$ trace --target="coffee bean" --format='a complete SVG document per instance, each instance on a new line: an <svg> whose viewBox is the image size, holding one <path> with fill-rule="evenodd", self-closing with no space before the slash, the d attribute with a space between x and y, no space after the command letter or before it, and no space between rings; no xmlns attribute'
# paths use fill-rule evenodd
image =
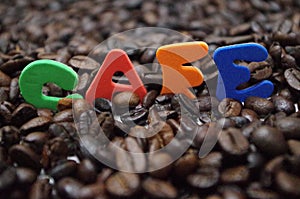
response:
<svg viewBox="0 0 300 199"><path fill-rule="evenodd" d="M281 96L274 96L273 98L272 96L272 101L275 107L275 111L279 112L282 111L289 115L290 114L294 113L295 111L295 107L293 102Z"/></svg>
<svg viewBox="0 0 300 199"><path fill-rule="evenodd" d="M263 186L257 183L252 183L247 189L247 194L250 198L263 199L267 198L270 199L279 199L280 197L277 193L269 189L262 187Z"/></svg>
<svg viewBox="0 0 300 199"><path fill-rule="evenodd" d="M24 103L22 103L16 108L12 114L12 124L19 127L20 126L32 119L38 116L37 114L37 110L32 105Z"/></svg>
<svg viewBox="0 0 300 199"><path fill-rule="evenodd" d="M259 117L256 112L250 109L242 109L241 113L241 117L242 116L246 118L251 122L259 120Z"/></svg>
<svg viewBox="0 0 300 199"><path fill-rule="evenodd" d="M155 153L149 155L149 164L150 174L152 177L164 179L168 177L172 169L173 165L171 164L172 162L172 158L169 154L165 153Z"/></svg>
<svg viewBox="0 0 300 199"><path fill-rule="evenodd" d="M218 169L211 167L205 167L198 169L199 170L195 173L191 174L187 176L187 181L191 186L202 189L206 189L212 187L218 183L220 174L219 173Z"/></svg>
<svg viewBox="0 0 300 199"><path fill-rule="evenodd" d="M96 167L91 160L87 159L83 159L78 166L77 171L77 177L86 184L92 183L95 182L97 176L97 172Z"/></svg>
<svg viewBox="0 0 300 199"><path fill-rule="evenodd" d="M287 150L287 145L285 141L284 137L282 133L276 129L268 126L261 126L252 133L251 138L253 142L262 152L268 154L266 155L274 156L282 154L286 152ZM274 147L274 143L276 143L276 147Z"/></svg>
<svg viewBox="0 0 300 199"><path fill-rule="evenodd" d="M71 109L68 109L61 111L54 115L53 120L53 121L58 123L61 122L73 122L73 110Z"/></svg>
<svg viewBox="0 0 300 199"><path fill-rule="evenodd" d="M275 125L279 131L280 130L283 133L285 138L295 139L299 139L300 137L299 131L300 127L300 118L288 117L287 117L280 119L275 122Z"/></svg>
<svg viewBox="0 0 300 199"><path fill-rule="evenodd" d="M51 197L52 186L50 184L48 179L38 179L33 185L30 191L29 196L30 199L40 199L38 198L50 199Z"/></svg>
<svg viewBox="0 0 300 199"><path fill-rule="evenodd" d="M245 166L239 166L231 168L230 168L223 171L221 175L221 180L222 182L227 184L228 183L236 183L234 184L242 183L246 182L248 179L250 174L248 168Z"/></svg>
<svg viewBox="0 0 300 199"><path fill-rule="evenodd" d="M222 155L220 152L212 152L210 153L206 156L205 157L200 159L199 162L200 167L213 167L217 168L221 167L222 163L223 156Z"/></svg>
<svg viewBox="0 0 300 199"><path fill-rule="evenodd" d="M76 68L84 70L92 70L100 68L100 64L91 58L86 56L85 56L78 55L71 58L68 63L73 67Z"/></svg>
<svg viewBox="0 0 300 199"><path fill-rule="evenodd" d="M0 129L0 144L8 148L13 145L18 143L20 140L19 130L13 126L5 126Z"/></svg>
<svg viewBox="0 0 300 199"><path fill-rule="evenodd" d="M293 154L297 156L299 156L300 154L300 141L294 140L289 140L288 143L289 149L291 152Z"/></svg>
<svg viewBox="0 0 300 199"><path fill-rule="evenodd" d="M245 154L248 150L249 148L249 144L248 140L244 137L240 130L235 128L230 128L226 130L223 130L221 133L218 141L223 150L232 155L241 155Z"/></svg>
<svg viewBox="0 0 300 199"><path fill-rule="evenodd" d="M233 99L228 98L224 98L220 103L218 107L219 112L225 117L234 116L238 116L240 114L242 107L242 105L237 101Z"/></svg>
<svg viewBox="0 0 300 199"><path fill-rule="evenodd" d="M26 56L19 56L21 57L16 57L16 59L12 59L6 62L0 66L0 70L4 72L5 74L10 75L16 72L16 71L20 71L26 67L30 62L35 61L31 58Z"/></svg>
<svg viewBox="0 0 300 199"><path fill-rule="evenodd" d="M94 103L95 103L94 105L96 109L102 112L111 112L111 102L108 100L104 98L98 98L96 99L95 99Z"/></svg>
<svg viewBox="0 0 300 199"><path fill-rule="evenodd" d="M90 198L103 199L107 199L109 198L106 193L104 185L96 183L94 184L87 185L81 188L79 193L78 198Z"/></svg>
<svg viewBox="0 0 300 199"><path fill-rule="evenodd" d="M127 92L123 92L119 93L113 97L112 103L117 107L121 108L125 108L134 107L138 105L140 101L138 95L134 93L125 91Z"/></svg>
<svg viewBox="0 0 300 199"><path fill-rule="evenodd" d="M276 175L275 180L277 185L279 189L285 193L290 194L293 196L295 196L299 197L300 195L300 190L299 192L298 186L300 186L300 179L299 177L288 173L284 171L279 171Z"/></svg>
<svg viewBox="0 0 300 199"><path fill-rule="evenodd" d="M294 89L298 91L300 90L300 71L294 68L290 68L286 70L285 69L284 76L289 86Z"/></svg>
<svg viewBox="0 0 300 199"><path fill-rule="evenodd" d="M51 122L51 119L46 117L36 117L23 124L20 128L20 130L21 134L25 135L31 132L38 131L42 131L46 130L49 126Z"/></svg>
<svg viewBox="0 0 300 199"><path fill-rule="evenodd" d="M11 78L0 70L0 87L2 87L9 86L11 81Z"/></svg>
<svg viewBox="0 0 300 199"><path fill-rule="evenodd" d="M22 166L31 168L35 170L39 170L41 167L40 161L40 157L30 148L26 146L18 144L19 145L13 145L9 150L9 154L13 162L17 163L19 165L17 166Z"/></svg>
<svg viewBox="0 0 300 199"><path fill-rule="evenodd" d="M251 62L248 66L249 69L251 73L251 79L255 81L258 81L263 80L269 78L272 74L272 70L271 66L268 62L264 61L265 62Z"/></svg>
<svg viewBox="0 0 300 199"><path fill-rule="evenodd" d="M16 172L15 168L9 166L2 162L0 164L0 192L6 191L9 188L14 184L17 178Z"/></svg>
<svg viewBox="0 0 300 199"><path fill-rule="evenodd" d="M50 170L49 170L48 174L52 177L53 177L53 179L57 181L61 179L62 178L69 176L72 176L75 172L77 168L77 163L71 160L66 160L68 161L63 161L61 162Z"/></svg>
<svg viewBox="0 0 300 199"><path fill-rule="evenodd" d="M200 111L209 111L211 110L212 102L213 99L209 96L201 96L197 98L197 102L198 100L197 104L199 108Z"/></svg>
<svg viewBox="0 0 300 199"><path fill-rule="evenodd" d="M60 111L64 111L63 110L72 108L72 105L73 99L69 98L63 98L59 100L57 105L57 109Z"/></svg>
<svg viewBox="0 0 300 199"><path fill-rule="evenodd" d="M18 167L20 168L16 168L16 172L17 180L18 184L25 185L30 185L34 183L36 181L37 177L38 174L33 170L29 169L30 168Z"/></svg>
<svg viewBox="0 0 300 199"><path fill-rule="evenodd" d="M86 100L82 99L77 99L73 101L73 107L74 115L76 119L79 119L80 115L84 112L86 112L93 109L92 108L91 106Z"/></svg>
<svg viewBox="0 0 300 199"><path fill-rule="evenodd" d="M145 96L142 103L143 107L148 108L149 108L154 104L155 100L158 95L158 92L155 90L151 90L153 91L149 91Z"/></svg>
<svg viewBox="0 0 300 199"><path fill-rule="evenodd" d="M137 193L140 188L140 180L138 175L133 173L131 173L117 172L108 178L105 183L107 191L114 196L119 197L128 197L132 196Z"/></svg>
<svg viewBox="0 0 300 199"><path fill-rule="evenodd" d="M0 87L0 103L8 100L8 96L7 92L6 92L4 87Z"/></svg>
<svg viewBox="0 0 300 199"><path fill-rule="evenodd" d="M18 97L20 93L18 81L19 81L18 78L13 78L11 81L9 89L9 98L11 101L15 101L17 97Z"/></svg>
<svg viewBox="0 0 300 199"><path fill-rule="evenodd" d="M198 164L198 158L196 154L192 151L188 151L188 152L177 160L174 164L174 171L176 175L183 178L190 174L197 168Z"/></svg>
<svg viewBox="0 0 300 199"><path fill-rule="evenodd" d="M262 116L267 115L273 111L274 109L274 104L270 101L266 99L258 97L248 97L245 102L245 108L251 109L255 111L258 115Z"/></svg>
<svg viewBox="0 0 300 199"><path fill-rule="evenodd" d="M40 154L41 154L45 143L46 143L49 137L50 136L46 133L42 132L35 132L28 134L23 140L25 144L26 144L37 153Z"/></svg>
<svg viewBox="0 0 300 199"><path fill-rule="evenodd" d="M151 178L147 178L149 179L144 180L142 184L143 188L147 193L155 198L177 198L178 193L177 192L176 188L171 185L173 184L168 183L168 182Z"/></svg>
<svg viewBox="0 0 300 199"><path fill-rule="evenodd" d="M78 199L79 194L80 196L80 191L83 186L80 182L70 177L65 177L57 182L57 190L60 196L65 197L72 199Z"/></svg>

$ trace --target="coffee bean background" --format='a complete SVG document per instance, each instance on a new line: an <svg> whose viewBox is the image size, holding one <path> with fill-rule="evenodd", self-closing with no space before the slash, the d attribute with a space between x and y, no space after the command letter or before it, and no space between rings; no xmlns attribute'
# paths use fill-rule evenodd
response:
<svg viewBox="0 0 300 199"><path fill-rule="evenodd" d="M300 198L300 193L300 98L300 1L296 0L218 0L184 1L102 0L80 1L70 0L44 1L2 0L0 4L0 199L66 199L146 198L215 199L239 198L264 199ZM60 99L57 111L36 108L25 102L19 90L18 79L23 68L32 61L40 59L52 59L66 64L79 74L79 83L74 92L84 94L100 65L97 53L88 55L96 45L117 33L134 28L151 26L167 28L178 31L194 40L208 42L210 54L218 47L240 43L255 42L265 46L270 56L263 62L246 62L237 59L237 63L246 66L252 72L250 81L238 87L242 89L263 80L271 80L276 88L270 98L249 97L244 104L230 98L219 101L209 96L210 91L205 84L194 88L197 99L192 101L180 94L159 95L162 80L159 66L141 66L154 60L157 47L166 44L186 41L181 38L150 32L135 32L118 43L107 43L103 52L107 52L116 45L126 50L149 93L141 102L135 94L128 92L115 94L113 100L97 99L93 107L84 100ZM188 150L172 164L161 168L163 164L172 158L172 154L162 152L148 158L142 157L137 159L115 151L103 151L100 146L105 144L99 135L100 130L116 145L131 152L151 152L162 148L172 141L172 150L176 151L185 143L191 144ZM143 173L128 173L109 168L97 160L85 147L83 142L88 142L97 155L116 158L116 167L120 169L130 168L138 172L148 168L160 168L159 170ZM216 129L221 126L219 138L212 151L202 158L197 157L199 150L206 137L216 136L209 129ZM207 58L193 64L201 69L207 81L217 79L217 71L213 70L211 60ZM63 90L53 83L48 83L42 88L45 95L64 97L72 91ZM116 73L112 81L129 82L120 74ZM123 111L123 105L130 103L130 109ZM114 109L113 105L119 106L114 116ZM135 135L147 135L137 139ZM146 50L144 46L154 46ZM193 132L196 138L190 137ZM161 129L156 135L152 134Z"/></svg>

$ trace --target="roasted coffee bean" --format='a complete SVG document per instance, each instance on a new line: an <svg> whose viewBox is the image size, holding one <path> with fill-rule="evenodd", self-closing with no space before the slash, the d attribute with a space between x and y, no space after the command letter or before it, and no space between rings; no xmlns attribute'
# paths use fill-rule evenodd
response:
<svg viewBox="0 0 300 199"><path fill-rule="evenodd" d="M294 140L289 140L288 143L289 149L291 152L293 154L297 156L300 156L300 141Z"/></svg>
<svg viewBox="0 0 300 199"><path fill-rule="evenodd" d="M92 70L100 68L100 64L91 58L86 56L77 55L77 56L72 57L68 62L72 67L84 70Z"/></svg>
<svg viewBox="0 0 300 199"><path fill-rule="evenodd" d="M59 162L59 164L49 170L48 175L49 173L49 176L53 177L53 179L57 181L58 180L65 177L74 175L76 171L77 167L77 163L71 160L66 160L68 161L63 161Z"/></svg>
<svg viewBox="0 0 300 199"><path fill-rule="evenodd" d="M256 112L250 109L242 109L241 113L241 117L242 116L246 118L251 122L258 120L259 120L259 118Z"/></svg>
<svg viewBox="0 0 300 199"><path fill-rule="evenodd" d="M140 180L138 175L133 173L131 173L117 172L109 177L106 181L105 183L107 191L112 195L118 197L128 197L132 196L137 193L140 188Z"/></svg>
<svg viewBox="0 0 300 199"><path fill-rule="evenodd" d="M33 169L35 170L39 170L41 167L40 161L40 157L30 148L28 146L22 145L18 144L20 145L13 145L9 150L9 154L12 161L18 164L18 166L28 167Z"/></svg>
<svg viewBox="0 0 300 199"><path fill-rule="evenodd" d="M268 62L264 61L265 62L251 62L248 66L249 70L250 68L251 75L251 79L255 81L258 81L263 80L269 78L272 74L272 70L271 66Z"/></svg>
<svg viewBox="0 0 300 199"><path fill-rule="evenodd" d="M19 130L13 126L5 126L0 129L0 144L8 148L13 145L18 143L20 140Z"/></svg>
<svg viewBox="0 0 300 199"><path fill-rule="evenodd" d="M150 195L155 198L177 198L178 193L175 187L171 184L165 181L155 179L151 178L147 178L149 179L144 180L142 184L144 190Z"/></svg>
<svg viewBox="0 0 300 199"><path fill-rule="evenodd" d="M37 177L38 174L33 170L29 169L30 168L18 167L20 168L16 168L17 183L23 185L30 185L34 183L36 181Z"/></svg>
<svg viewBox="0 0 300 199"><path fill-rule="evenodd" d="M225 185L223 186L222 186L218 189L221 194L222 194L223 198L233 198L244 199L246 198L245 194L242 189L237 186L233 185Z"/></svg>
<svg viewBox="0 0 300 199"><path fill-rule="evenodd" d="M220 103L218 107L219 112L225 117L234 116L238 116L240 114L242 107L241 103L233 99L228 98L224 98Z"/></svg>
<svg viewBox="0 0 300 199"><path fill-rule="evenodd" d="M246 153L248 151L249 147L249 143L247 139L244 136L239 129L233 128L228 128L227 130L223 130L221 133L218 141L223 150L232 155L242 155Z"/></svg>
<svg viewBox="0 0 300 199"><path fill-rule="evenodd" d="M32 105L24 103L22 103L16 108L12 114L12 124L19 127L20 126L32 119L38 116L37 114L37 110Z"/></svg>
<svg viewBox="0 0 300 199"><path fill-rule="evenodd" d="M286 70L285 69L284 76L289 86L294 89L298 91L300 90L300 71L294 68L290 68Z"/></svg>
<svg viewBox="0 0 300 199"><path fill-rule="evenodd" d="M108 100L104 98L96 98L94 102L94 105L96 109L102 112L111 112L111 102Z"/></svg>
<svg viewBox="0 0 300 199"><path fill-rule="evenodd" d="M298 68L295 58L288 54L284 54L281 59L281 67L285 69L292 68Z"/></svg>
<svg viewBox="0 0 300 199"><path fill-rule="evenodd" d="M260 116L268 115L270 113L274 110L274 104L270 101L266 99L258 97L248 97L245 102L245 108L251 109L253 110Z"/></svg>
<svg viewBox="0 0 300 199"><path fill-rule="evenodd" d="M20 130L21 134L25 135L31 132L38 131L42 131L46 130L49 126L51 122L51 119L46 117L36 117L23 124L20 128Z"/></svg>
<svg viewBox="0 0 300 199"><path fill-rule="evenodd" d="M97 176L97 172L96 167L92 161L88 159L83 159L78 166L77 171L77 177L86 184L92 183L96 181Z"/></svg>
<svg viewBox="0 0 300 199"><path fill-rule="evenodd" d="M246 191L249 198L263 199L267 198L270 199L278 199L281 197L277 193L269 189L267 189L263 187L260 184L256 183L252 183L247 189Z"/></svg>
<svg viewBox="0 0 300 199"><path fill-rule="evenodd" d="M83 186L80 182L75 179L70 177L67 177L62 179L57 182L57 190L60 196L65 197L72 199L78 199L80 194L80 191Z"/></svg>
<svg viewBox="0 0 300 199"><path fill-rule="evenodd" d="M279 92L279 96L281 96L288 100L295 102L296 101L295 97L296 99L295 95L294 97L290 90L286 88L287 89L283 89Z"/></svg>
<svg viewBox="0 0 300 199"><path fill-rule="evenodd" d="M167 153L155 153L153 154L149 154L149 158L148 160L149 164L150 174L152 177L159 178L163 179L168 177L171 171L173 166L172 163L172 157Z"/></svg>
<svg viewBox="0 0 300 199"><path fill-rule="evenodd" d="M200 159L199 162L199 166L202 167L213 167L217 168L221 167L222 163L223 155L219 152L212 152L210 153L206 156L205 157Z"/></svg>
<svg viewBox="0 0 300 199"><path fill-rule="evenodd" d="M21 70L31 62L34 61L32 58L25 56L27 57L25 57L21 55L20 56L10 60L6 62L0 66L0 70L7 74L8 75L10 75L16 72Z"/></svg>
<svg viewBox="0 0 300 199"><path fill-rule="evenodd" d="M229 168L223 171L221 175L221 181L226 184L229 183L236 183L234 184L242 183L246 182L248 179L250 174L248 168L245 166L236 166L238 167Z"/></svg>
<svg viewBox="0 0 300 199"><path fill-rule="evenodd" d="M0 193L4 191L8 191L6 190L11 187L15 182L17 178L16 172L15 168L9 166L2 162L0 164Z"/></svg>
<svg viewBox="0 0 300 199"><path fill-rule="evenodd" d="M157 150L165 146L171 142L174 137L174 134L172 129L167 123L163 122L157 122L153 124L152 123L149 129L150 133L150 135L155 135L151 137L149 139L149 152L152 152Z"/></svg>
<svg viewBox="0 0 300 199"><path fill-rule="evenodd" d="M6 92L4 87L0 87L0 103L8 100L8 96L7 92Z"/></svg>
<svg viewBox="0 0 300 199"><path fill-rule="evenodd" d="M251 138L251 139L256 146L257 146L259 150L268 155L273 156L279 155L285 153L287 150L287 144L282 133L276 129L268 126L261 126L252 133ZM274 147L275 142L276 143L276 147Z"/></svg>
<svg viewBox="0 0 300 199"><path fill-rule="evenodd" d="M22 140L36 152L36 153L41 154L43 149L44 144L46 143L49 137L50 136L46 133L42 132L34 132L29 134Z"/></svg>
<svg viewBox="0 0 300 199"><path fill-rule="evenodd" d="M174 164L174 171L177 176L181 177L185 177L190 174L197 168L198 164L198 158L196 154L191 150L189 151L187 151L186 154L179 158Z"/></svg>
<svg viewBox="0 0 300 199"><path fill-rule="evenodd" d="M20 92L18 82L19 81L18 78L13 78L10 84L9 91L9 98L11 101L15 101L18 96L19 96Z"/></svg>
<svg viewBox="0 0 300 199"><path fill-rule="evenodd" d="M52 185L51 187L50 183L48 179L39 179L33 184L29 194L29 199L36 199L40 198L49 199L51 198Z"/></svg>
<svg viewBox="0 0 300 199"><path fill-rule="evenodd" d="M9 86L11 81L11 78L0 70L0 87L2 87Z"/></svg>
<svg viewBox="0 0 300 199"><path fill-rule="evenodd" d="M201 112L204 111L210 111L212 106L212 99L213 101L212 97L208 96L201 96L197 98L197 104L199 108L199 109Z"/></svg>
<svg viewBox="0 0 300 199"><path fill-rule="evenodd" d="M74 115L76 119L79 119L80 115L84 112L86 112L93 109L92 108L91 106L86 100L82 99L77 99L73 101L73 107Z"/></svg>
<svg viewBox="0 0 300 199"><path fill-rule="evenodd" d="M220 174L219 173L218 169L211 167L205 167L198 169L196 173L191 174L187 176L187 182L192 186L197 188L204 189L210 188L214 186L218 183Z"/></svg>
<svg viewBox="0 0 300 199"><path fill-rule="evenodd" d="M57 105L57 109L60 111L66 110L67 109L71 109L72 107L72 105L73 99L69 98L63 98L59 100Z"/></svg>
<svg viewBox="0 0 300 199"><path fill-rule="evenodd" d="M135 124L142 125L146 124L146 120L148 116L148 111L146 109L142 108L139 108L131 110L129 112L125 112L125 113L121 115L121 121L128 125L128 126L133 127Z"/></svg>
<svg viewBox="0 0 300 199"><path fill-rule="evenodd" d="M283 133L285 138L290 139L299 139L300 137L300 131L299 133L300 125L300 118L290 117L286 117L276 121L275 124L276 128Z"/></svg>
<svg viewBox="0 0 300 199"><path fill-rule="evenodd" d="M106 187L102 184L97 183L93 184L87 185L81 188L79 193L78 198L90 198L103 199L107 199L109 198L106 193L105 188Z"/></svg>
<svg viewBox="0 0 300 199"><path fill-rule="evenodd" d="M278 187L282 192L289 194L293 196L297 196L298 197L300 196L300 192L298 188L300 185L300 178L297 176L293 175L281 170L277 173L276 174L275 180Z"/></svg>
<svg viewBox="0 0 300 199"><path fill-rule="evenodd" d="M272 96L272 101L275 107L275 110L278 112L282 111L289 115L295 112L295 107L293 102L281 96L274 96L273 98Z"/></svg>
<svg viewBox="0 0 300 199"><path fill-rule="evenodd" d="M155 103L155 101L156 97L158 96L158 92L156 90L152 90L148 92L147 93L143 99L142 105L144 106L142 107L149 108Z"/></svg>
<svg viewBox="0 0 300 199"><path fill-rule="evenodd" d="M61 122L73 122L73 110L71 109L68 109L61 111L54 115L53 120L53 121L58 123Z"/></svg>
<svg viewBox="0 0 300 199"><path fill-rule="evenodd" d="M278 42L273 42L271 46L270 45L269 53L272 57L274 61L276 66L280 66L281 60L282 48Z"/></svg>
<svg viewBox="0 0 300 199"><path fill-rule="evenodd" d="M119 108L125 108L134 107L138 105L140 101L138 95L134 93L125 91L127 92L121 92L117 94L114 96L112 101L113 105L114 105Z"/></svg>

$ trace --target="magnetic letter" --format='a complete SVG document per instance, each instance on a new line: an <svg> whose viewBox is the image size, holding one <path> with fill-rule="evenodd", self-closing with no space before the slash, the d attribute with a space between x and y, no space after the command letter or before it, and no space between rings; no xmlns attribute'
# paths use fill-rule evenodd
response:
<svg viewBox="0 0 300 199"><path fill-rule="evenodd" d="M20 76L19 81L20 90L22 95L27 102L32 104L38 108L48 108L53 110L57 109L57 103L62 98L56 97L46 96L42 94L42 88L45 83L51 82L56 84L62 88L66 90L72 90L76 86L78 82L78 78L76 72L69 67L62 63L51 60L37 60L27 65L23 70ZM76 94L75 93L74 98L82 98L80 95ZM67 96L72 97L73 95Z"/></svg>
<svg viewBox="0 0 300 199"><path fill-rule="evenodd" d="M250 78L250 72L248 68L244 66L234 64L234 60L238 60L253 61L257 62L265 60L267 58L268 54L267 50L261 45L254 43L248 43L246 44L240 44L222 47L218 48L214 53L213 57L219 71L218 84L216 94L219 100L221 100L224 98L233 98L242 102L249 96L268 97L272 94L274 88L273 84L269 81L265 80L255 85L245 89L241 90L235 89L241 84L248 81Z"/></svg>
<svg viewBox="0 0 300 199"><path fill-rule="evenodd" d="M198 68L191 66L183 66L183 64L192 62L202 58L208 53L208 45L204 42L188 42L184 43L172 44L160 47L157 51L156 55L159 62L161 64L163 76L163 86L160 94L169 93L183 93L191 98L195 98L194 94L188 89L188 88L202 84L203 80L203 76L201 72Z"/></svg>
<svg viewBox="0 0 300 199"><path fill-rule="evenodd" d="M112 49L107 55L105 59L96 76L92 82L86 93L86 100L91 103L97 98L105 98L111 100L112 96L114 92L127 91L134 92L139 95L141 102L147 92L143 84L135 70L134 67L126 53L122 50L118 49ZM128 79L131 85L127 85L123 84L115 83L111 80L114 73L119 71L123 72Z"/></svg>

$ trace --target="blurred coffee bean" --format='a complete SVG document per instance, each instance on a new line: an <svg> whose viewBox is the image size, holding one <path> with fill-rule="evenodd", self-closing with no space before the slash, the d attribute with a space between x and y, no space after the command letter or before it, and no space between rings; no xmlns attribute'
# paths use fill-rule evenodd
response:
<svg viewBox="0 0 300 199"><path fill-rule="evenodd" d="M295 112L295 107L293 102L281 96L274 96L273 98L272 96L272 101L275 107L275 111L279 112L282 111L289 115Z"/></svg>
<svg viewBox="0 0 300 199"><path fill-rule="evenodd" d="M2 87L9 86L11 82L11 78L0 70L0 87Z"/></svg>
<svg viewBox="0 0 300 199"><path fill-rule="evenodd" d="M17 178L16 172L15 168L12 167L5 164L6 163L1 162L0 165L0 193L4 191L7 191L15 182Z"/></svg>
<svg viewBox="0 0 300 199"><path fill-rule="evenodd" d="M269 53L272 57L274 61L276 66L280 66L281 60L282 48L278 42L273 42L271 46L270 45Z"/></svg>
<svg viewBox="0 0 300 199"><path fill-rule="evenodd" d="M181 177L185 177L190 174L197 168L198 164L198 158L196 154L191 151L187 151L186 154L185 154L177 160L174 164L174 171L177 176Z"/></svg>
<svg viewBox="0 0 300 199"><path fill-rule="evenodd" d="M26 103L22 103L16 108L12 114L12 124L19 127L20 126L32 119L38 116L36 108L35 108L31 105Z"/></svg>
<svg viewBox="0 0 300 199"><path fill-rule="evenodd" d="M234 116L238 116L240 114L242 107L241 103L233 99L228 98L224 98L220 103L218 107L219 112L225 117Z"/></svg>
<svg viewBox="0 0 300 199"><path fill-rule="evenodd" d="M245 102L245 108L251 109L253 110L260 116L268 115L270 113L274 110L274 104L270 101L266 99L258 97L248 97Z"/></svg>
<svg viewBox="0 0 300 199"><path fill-rule="evenodd" d="M107 191L112 195L116 197L128 197L132 196L137 193L140 188L140 180L138 175L133 173L116 172L116 173L112 175L107 179L105 183Z"/></svg>
<svg viewBox="0 0 300 199"><path fill-rule="evenodd" d="M35 61L31 58L26 56L19 56L21 57L16 57L16 59L12 59L6 62L0 66L0 70L4 72L5 74L10 75L16 72L16 71L20 71L24 69L30 62Z"/></svg>
<svg viewBox="0 0 300 199"><path fill-rule="evenodd" d="M80 115L84 112L87 112L88 110L92 110L92 107L91 106L86 100L82 99L77 99L73 101L73 105L74 115L76 118L77 119L79 119Z"/></svg>
<svg viewBox="0 0 300 199"><path fill-rule="evenodd" d="M6 92L4 87L0 87L0 103L8 100L8 96L7 92Z"/></svg>
<svg viewBox="0 0 300 199"><path fill-rule="evenodd" d="M300 137L300 131L299 133L300 125L300 118L288 117L287 117L280 119L275 122L275 127L276 125L277 129L283 133L285 138L290 139L299 139Z"/></svg>
<svg viewBox="0 0 300 199"><path fill-rule="evenodd" d="M300 141L296 140L288 140L288 144L290 152L295 155L298 156L300 156Z"/></svg>
<svg viewBox="0 0 300 199"><path fill-rule="evenodd" d="M9 154L12 161L18 164L18 166L28 167L34 169L34 170L38 170L41 168L40 159L40 158L32 149L27 146L22 145L18 144L19 145L13 145L9 150Z"/></svg>
<svg viewBox="0 0 300 199"><path fill-rule="evenodd" d="M282 133L278 130L274 128L267 126L261 126L252 133L251 138L251 139L256 146L257 146L259 150L268 155L273 156L279 155L285 153L287 150L287 144ZM274 147L274 143L276 143L276 147Z"/></svg>
<svg viewBox="0 0 300 199"><path fill-rule="evenodd" d="M20 93L18 81L20 80L17 78L13 78L11 81L10 85L9 89L10 87L9 94L9 98L11 101L15 101L17 97L18 97Z"/></svg>
<svg viewBox="0 0 300 199"><path fill-rule="evenodd" d="M51 197L52 185L51 187L50 183L48 179L38 179L32 186L29 195L29 199L40 199L38 198L50 199Z"/></svg>
<svg viewBox="0 0 300 199"><path fill-rule="evenodd" d="M212 152L210 153L206 156L205 157L200 159L199 162L199 166L202 167L213 167L218 168L222 166L222 162L223 156L220 152Z"/></svg>
<svg viewBox="0 0 300 199"><path fill-rule="evenodd" d="M151 178L147 178L147 179L143 181L142 185L144 190L150 195L154 198L177 198L178 193L176 189L173 185L166 181L159 180Z"/></svg>
<svg viewBox="0 0 300 199"><path fill-rule="evenodd" d="M227 130L223 130L221 133L218 141L223 150L232 155L242 155L246 153L248 151L249 147L249 143L247 139L244 136L239 129L233 128L228 128Z"/></svg>
<svg viewBox="0 0 300 199"><path fill-rule="evenodd" d="M61 122L73 122L73 110L71 109L66 109L64 110L59 112L54 115L53 120L53 121L58 123Z"/></svg>
<svg viewBox="0 0 300 199"><path fill-rule="evenodd" d="M197 104L199 108L200 111L209 111L211 110L212 102L213 99L209 96L201 96L197 98L198 103Z"/></svg>
<svg viewBox="0 0 300 199"><path fill-rule="evenodd" d="M300 71L294 68L290 68L286 70L285 69L284 76L289 86L294 89L298 91L300 90Z"/></svg>
<svg viewBox="0 0 300 199"><path fill-rule="evenodd" d="M286 89L282 89L279 93L279 96L281 96L288 100L295 102L296 101L295 97L296 98L291 92L288 88L284 88Z"/></svg>
<svg viewBox="0 0 300 199"><path fill-rule="evenodd" d="M256 112L250 109L242 109L241 113L241 117L242 116L246 118L251 122L258 120L259 120L259 117Z"/></svg>
<svg viewBox="0 0 300 199"><path fill-rule="evenodd" d="M221 181L226 184L229 183L236 183L234 184L242 183L246 182L248 179L250 174L248 168L245 166L238 166L236 167L230 168L223 171L221 175Z"/></svg>
<svg viewBox="0 0 300 199"><path fill-rule="evenodd" d="M83 186L83 184L82 184L78 181L73 178L69 177L67 177L62 179L57 182L57 190L60 196L72 199L78 199L79 194L80 196L80 191Z"/></svg>
<svg viewBox="0 0 300 199"><path fill-rule="evenodd" d="M16 168L16 170L17 180L18 184L23 185L30 185L34 183L36 181L37 177L38 174L33 170L29 169L30 168L18 167L20 168Z"/></svg>
<svg viewBox="0 0 300 199"><path fill-rule="evenodd" d="M196 173L191 174L187 176L187 181L191 186L202 189L206 189L211 187L217 184L219 180L219 176L220 176L218 169L211 167L205 167L198 169Z"/></svg>
<svg viewBox="0 0 300 199"><path fill-rule="evenodd" d="M173 166L172 163L172 158L168 153L164 153L160 152L162 153L157 153L151 154L150 152L148 161L149 163L149 169L151 170L150 174L152 177L164 179L168 177L171 171Z"/></svg>
<svg viewBox="0 0 300 199"><path fill-rule="evenodd" d="M87 184L95 182L95 181L97 177L97 172L96 167L92 161L88 159L85 159L81 161L77 168L77 175L78 179L86 184Z"/></svg>
<svg viewBox="0 0 300 199"><path fill-rule="evenodd" d="M288 54L284 54L281 59L281 66L283 69L294 68L298 68L295 58Z"/></svg>
<svg viewBox="0 0 300 199"><path fill-rule="evenodd" d="M1 146L7 147L8 148L13 145L18 143L20 140L19 130L16 127L12 126L5 126L0 129L0 142Z"/></svg>
<svg viewBox="0 0 300 199"><path fill-rule="evenodd" d="M293 175L281 170L277 173L276 174L276 178L275 176L276 183L279 189L283 192L290 195L299 197L300 196L300 192L298 188L300 185L300 178L297 176Z"/></svg>
<svg viewBox="0 0 300 199"><path fill-rule="evenodd" d="M269 189L264 188L261 184L258 184L258 182L254 182L248 187L246 191L248 196L248 197L258 199L266 199L264 198L273 199L278 199L281 197L277 193Z"/></svg>
<svg viewBox="0 0 300 199"><path fill-rule="evenodd" d="M72 105L73 99L69 98L63 98L59 100L57 105L57 109L60 111L66 110L67 109L71 109L72 107Z"/></svg>
<svg viewBox="0 0 300 199"><path fill-rule="evenodd" d="M100 68L100 64L91 58L86 56L77 55L77 56L72 57L68 62L71 66L78 69L87 70L92 70Z"/></svg>
<svg viewBox="0 0 300 199"><path fill-rule="evenodd" d="M31 132L38 131L43 131L47 129L51 123L51 119L46 117L36 117L23 124L20 128L20 130L21 134L25 135Z"/></svg>
<svg viewBox="0 0 300 199"><path fill-rule="evenodd" d="M94 184L87 185L81 188L79 193L78 198L88 198L103 199L107 199L109 198L106 193L104 184L96 183Z"/></svg>

